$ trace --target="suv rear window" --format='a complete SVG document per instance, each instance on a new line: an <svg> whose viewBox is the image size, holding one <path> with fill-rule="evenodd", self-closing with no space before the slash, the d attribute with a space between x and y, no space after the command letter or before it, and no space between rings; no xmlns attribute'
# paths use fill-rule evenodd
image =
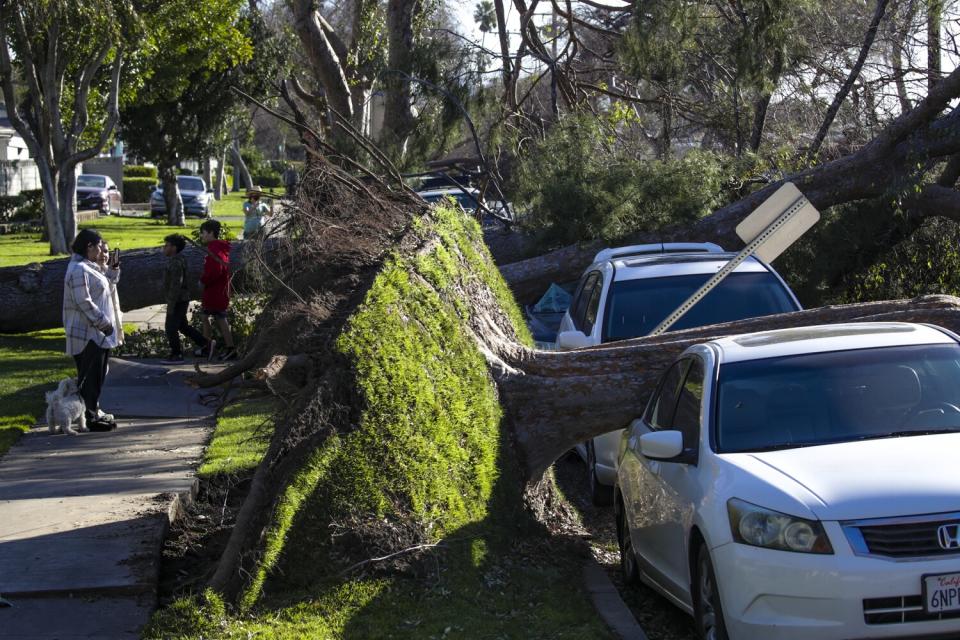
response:
<svg viewBox="0 0 960 640"><path fill-rule="evenodd" d="M613 282L609 296L603 335L603 342L627 339L646 335L709 279L710 273ZM799 310L782 283L771 272L757 273L734 273L728 276L669 329L677 330Z"/></svg>

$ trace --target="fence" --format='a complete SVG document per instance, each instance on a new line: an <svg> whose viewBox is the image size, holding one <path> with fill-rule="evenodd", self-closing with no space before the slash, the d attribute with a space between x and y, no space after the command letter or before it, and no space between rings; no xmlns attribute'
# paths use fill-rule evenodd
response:
<svg viewBox="0 0 960 640"><path fill-rule="evenodd" d="M41 185L38 170L35 161L28 159L20 160L0 160L0 196L10 196L19 195L21 191L40 189Z"/></svg>

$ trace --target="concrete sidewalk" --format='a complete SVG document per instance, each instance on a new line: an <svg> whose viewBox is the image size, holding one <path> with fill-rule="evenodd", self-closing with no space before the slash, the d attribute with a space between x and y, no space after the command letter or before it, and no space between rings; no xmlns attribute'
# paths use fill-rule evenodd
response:
<svg viewBox="0 0 960 640"><path fill-rule="evenodd" d="M45 426L32 429L0 462L0 594L14 606L0 609L0 636L3 640L101 638L137 638L155 605L160 552L169 524L196 492L195 470L209 436L216 399L185 385L186 367L172 369L113 358L101 405L116 415L119 427L115 432L50 436Z"/></svg>

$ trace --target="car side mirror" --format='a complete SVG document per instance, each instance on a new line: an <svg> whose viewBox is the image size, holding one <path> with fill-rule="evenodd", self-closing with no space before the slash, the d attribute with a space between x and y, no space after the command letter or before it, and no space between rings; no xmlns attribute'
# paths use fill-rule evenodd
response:
<svg viewBox="0 0 960 640"><path fill-rule="evenodd" d="M559 349L564 350L569 350L583 348L592 346L588 337L582 331L576 330L561 332L557 335L556 342Z"/></svg>
<svg viewBox="0 0 960 640"><path fill-rule="evenodd" d="M108 185L108 190L117 190L117 186L115 185L110 185L109 187Z"/></svg>
<svg viewBox="0 0 960 640"><path fill-rule="evenodd" d="M643 456L652 460L671 460L680 456L683 452L683 434L679 431L657 431L644 434L639 438L640 446L640 451Z"/></svg>
<svg viewBox="0 0 960 640"><path fill-rule="evenodd" d="M209 193L214 193L214 190L212 188L208 188L206 192Z"/></svg>

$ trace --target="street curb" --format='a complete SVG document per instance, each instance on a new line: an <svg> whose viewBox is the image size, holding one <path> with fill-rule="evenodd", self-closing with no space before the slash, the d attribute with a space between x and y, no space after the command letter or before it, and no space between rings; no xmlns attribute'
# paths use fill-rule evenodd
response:
<svg viewBox="0 0 960 640"><path fill-rule="evenodd" d="M622 640L648 640L647 636L607 575L606 572L594 558L590 557L584 565L583 577L586 588L590 595L595 607L603 620Z"/></svg>

